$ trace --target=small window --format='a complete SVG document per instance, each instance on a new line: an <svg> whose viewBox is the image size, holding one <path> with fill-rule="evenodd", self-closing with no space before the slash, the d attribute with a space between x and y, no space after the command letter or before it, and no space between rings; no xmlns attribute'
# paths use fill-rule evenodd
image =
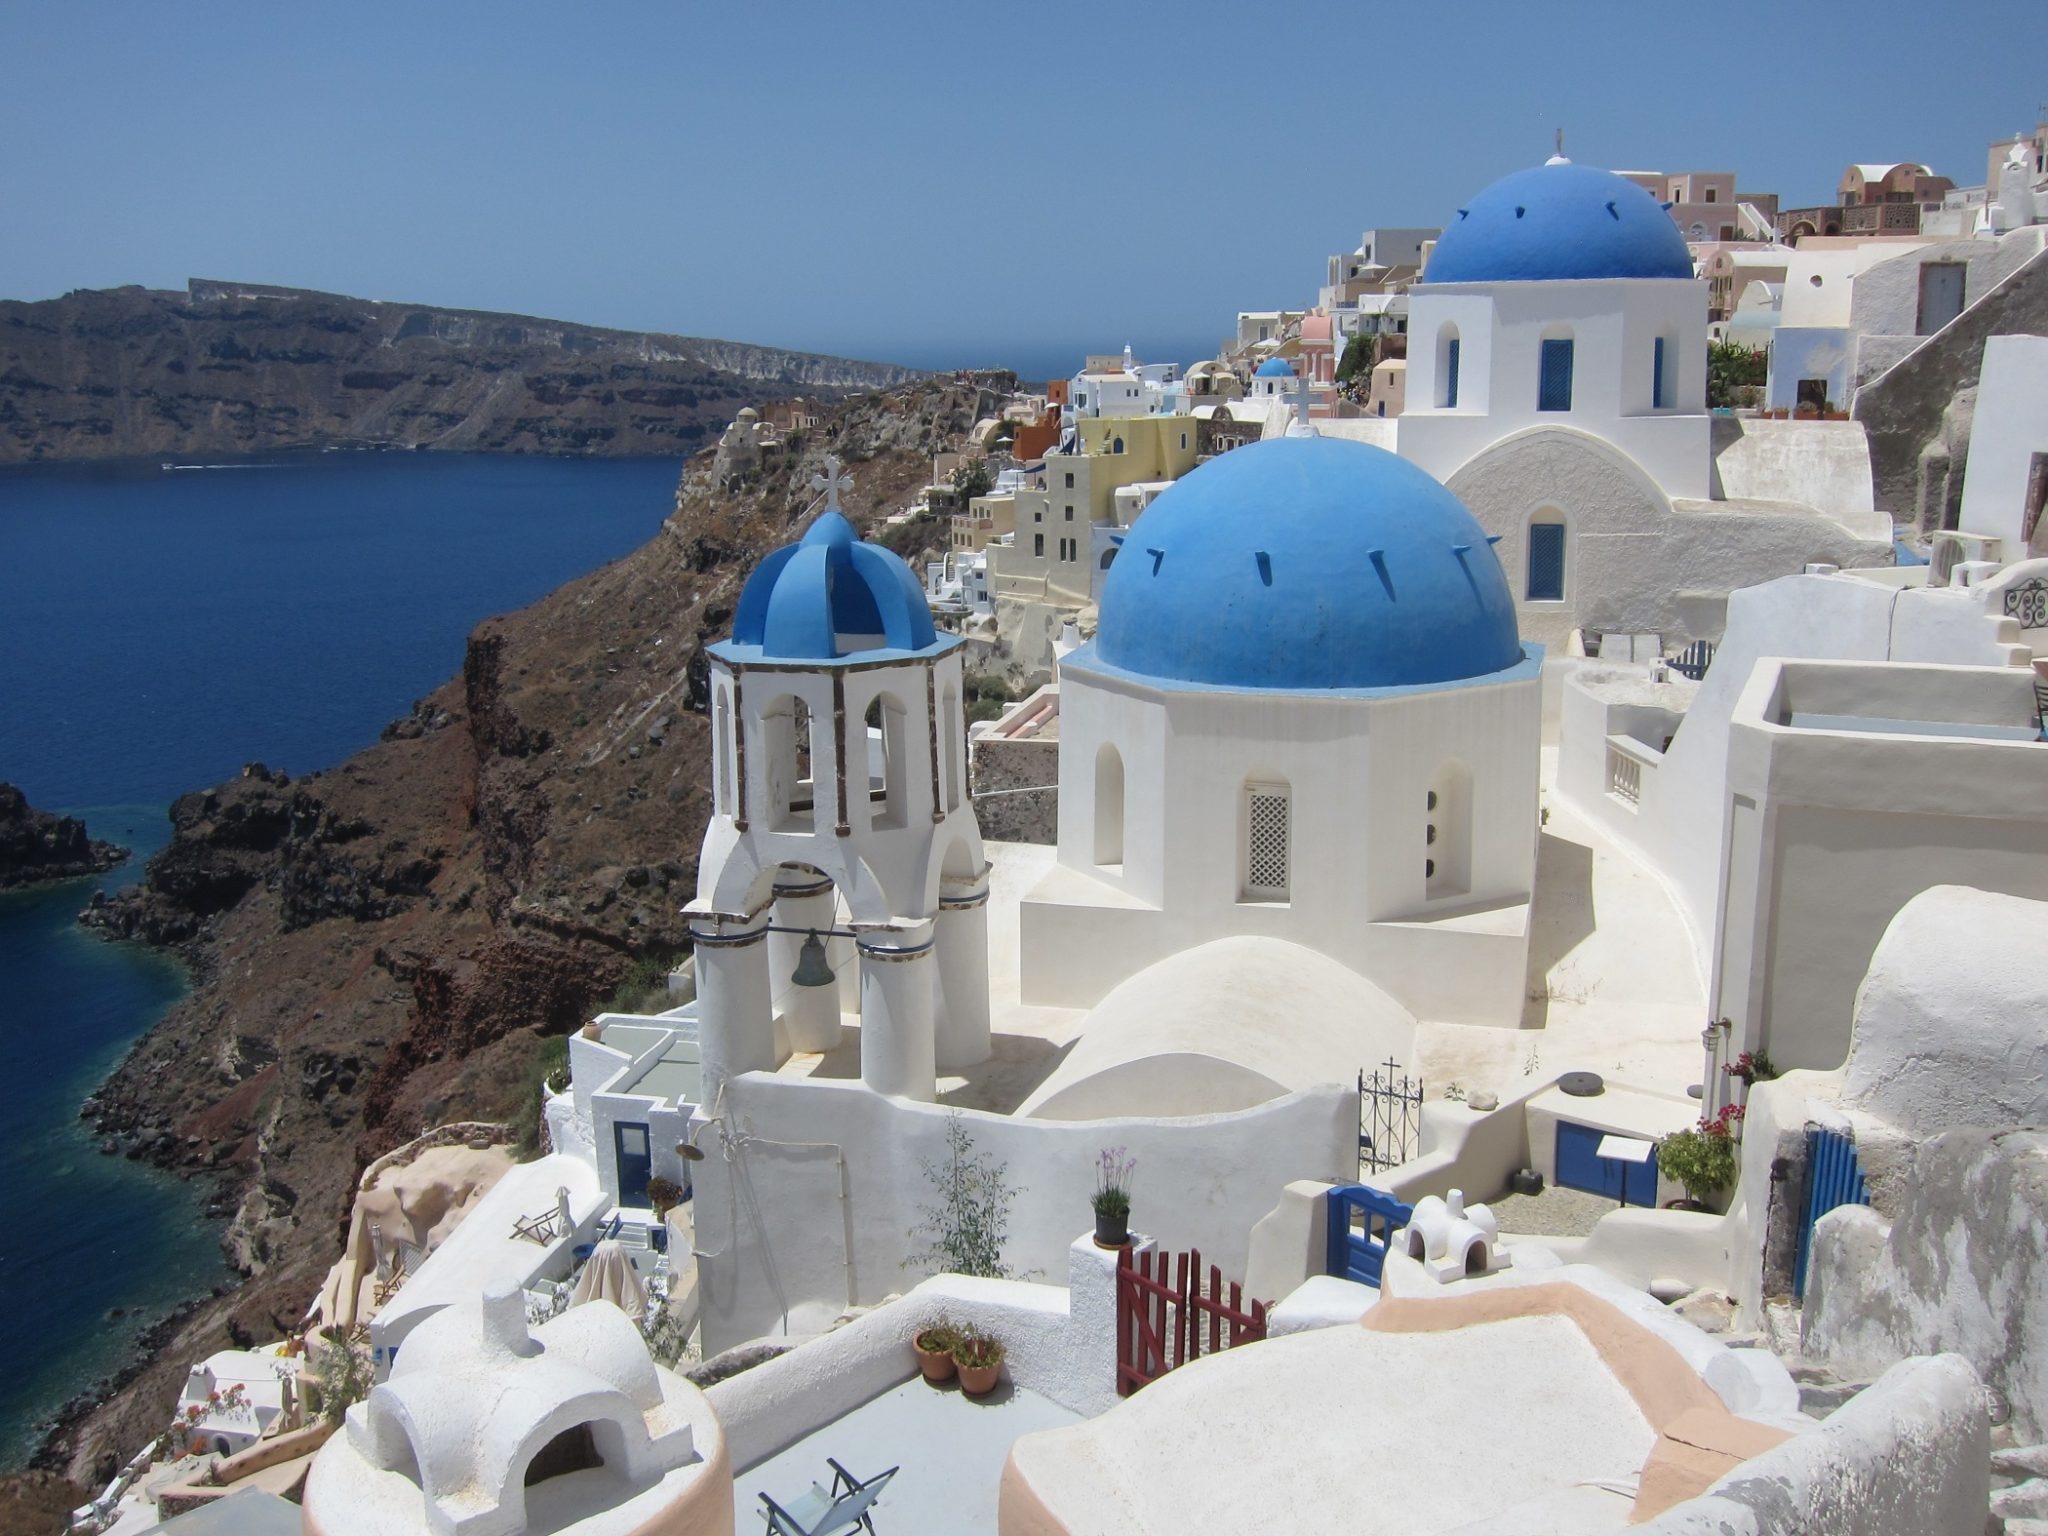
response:
<svg viewBox="0 0 2048 1536"><path fill-rule="evenodd" d="M1562 601L1564 596L1565 572L1566 530L1561 522L1538 522L1530 525L1528 540L1528 566L1526 596L1528 601Z"/></svg>
<svg viewBox="0 0 2048 1536"><path fill-rule="evenodd" d="M1183 431L1180 435L1180 449L1185 450L1188 446L1188 439L1187 434Z"/></svg>
<svg viewBox="0 0 2048 1536"><path fill-rule="evenodd" d="M1453 332L1448 338L1444 347L1440 396L1440 407L1447 409L1457 408L1459 394L1459 378L1461 349L1459 337Z"/></svg>
<svg viewBox="0 0 2048 1536"><path fill-rule="evenodd" d="M1065 488L1074 489L1075 481L1074 473L1070 471L1065 473Z"/></svg>
<svg viewBox="0 0 2048 1536"><path fill-rule="evenodd" d="M1124 440L1118 435L1113 441L1112 452L1115 454L1120 455L1125 452Z"/></svg>
<svg viewBox="0 0 2048 1536"><path fill-rule="evenodd" d="M1570 337L1542 340L1541 348L1538 410L1548 412L1569 412L1572 407L1574 344Z"/></svg>
<svg viewBox="0 0 2048 1536"><path fill-rule="evenodd" d="M1717 201L1717 189L1708 186L1705 190L1704 202L1713 203Z"/></svg>
<svg viewBox="0 0 2048 1536"><path fill-rule="evenodd" d="M1243 899L1258 901L1288 901L1290 872L1290 790L1286 784L1252 783L1246 784L1246 834Z"/></svg>
<svg viewBox="0 0 2048 1536"><path fill-rule="evenodd" d="M1071 522L1074 517L1074 506L1068 503L1064 508L1064 514L1065 520Z"/></svg>
<svg viewBox="0 0 2048 1536"><path fill-rule="evenodd" d="M1044 535L1037 532L1034 536L1034 557L1044 557Z"/></svg>
<svg viewBox="0 0 2048 1536"><path fill-rule="evenodd" d="M1653 409L1666 409L1670 403L1667 392L1666 372L1667 356L1667 345L1665 337L1656 337L1653 346Z"/></svg>

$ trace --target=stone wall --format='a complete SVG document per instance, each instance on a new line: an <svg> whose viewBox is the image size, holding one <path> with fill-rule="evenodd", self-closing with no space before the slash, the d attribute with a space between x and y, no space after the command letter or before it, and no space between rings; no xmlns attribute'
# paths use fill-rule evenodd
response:
<svg viewBox="0 0 2048 1536"><path fill-rule="evenodd" d="M1058 812L1058 744L1056 740L1011 741L983 738L972 743L970 770L971 797L977 822L984 840L1052 844L1057 842Z"/></svg>
<svg viewBox="0 0 2048 1536"><path fill-rule="evenodd" d="M2040 252L1962 315L1895 366L1858 391L1852 412L1869 432L1877 506L1903 522L1920 522L1922 500L1920 465L1923 447L1943 439L1943 415L1958 392L1975 389L1985 340L1995 334L2048 334L2048 252ZM1963 444L1947 445L1954 462L1961 463ZM1935 493L1933 505L1954 504L1955 496Z"/></svg>
<svg viewBox="0 0 2048 1536"><path fill-rule="evenodd" d="M1823 1217L1814 1229L1803 1320L1803 1352L1845 1378L1872 1374L1905 1357L1946 1351L1964 1356L2009 1406L2014 1433L2023 1444L2048 1438L2048 1129L1964 1130L1947 1133L1919 1148L1910 1179L1894 1180L1886 1204L1897 1214L1889 1224L1867 1206L1843 1206Z"/></svg>

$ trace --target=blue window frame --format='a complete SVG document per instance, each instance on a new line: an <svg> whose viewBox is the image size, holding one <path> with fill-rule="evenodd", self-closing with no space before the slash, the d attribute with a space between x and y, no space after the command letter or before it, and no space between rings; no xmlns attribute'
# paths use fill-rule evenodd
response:
<svg viewBox="0 0 2048 1536"><path fill-rule="evenodd" d="M1654 339L1653 356L1653 409L1665 409L1669 404L1666 382L1666 340L1662 336Z"/></svg>
<svg viewBox="0 0 2048 1536"><path fill-rule="evenodd" d="M1572 389L1574 344L1572 338L1544 339L1541 344L1541 365L1538 406L1539 411L1569 412L1572 404Z"/></svg>
<svg viewBox="0 0 2048 1536"><path fill-rule="evenodd" d="M1445 361L1445 379L1443 391L1443 408L1454 408L1458 405L1459 385L1460 343L1459 338L1453 337L1447 341Z"/></svg>
<svg viewBox="0 0 2048 1536"><path fill-rule="evenodd" d="M1526 599L1530 601L1561 601L1564 597L1566 529L1561 523L1536 523L1529 527Z"/></svg>

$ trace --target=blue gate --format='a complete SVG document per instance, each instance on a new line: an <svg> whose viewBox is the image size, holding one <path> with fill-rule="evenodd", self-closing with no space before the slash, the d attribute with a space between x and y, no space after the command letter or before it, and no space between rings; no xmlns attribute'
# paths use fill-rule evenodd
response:
<svg viewBox="0 0 2048 1536"><path fill-rule="evenodd" d="M1364 1185L1336 1186L1329 1191L1327 1205L1327 1274L1378 1287L1389 1240L1394 1232L1408 1224L1413 1208L1378 1189ZM1362 1214L1361 1226L1355 1231L1351 1222L1354 1210Z"/></svg>
<svg viewBox="0 0 2048 1536"><path fill-rule="evenodd" d="M1654 1151L1645 1163L1633 1164L1598 1157L1598 1146L1607 1132L1573 1122L1559 1121L1556 1128L1555 1151L1555 1183L1561 1187L1584 1191L1640 1207L1656 1207L1658 1172Z"/></svg>
<svg viewBox="0 0 2048 1536"><path fill-rule="evenodd" d="M1853 1141L1839 1133L1815 1127L1807 1132L1808 1182L1805 1208L1798 1231L1794 1280L1794 1295L1803 1299L1814 1225L1821 1216L1845 1204L1868 1204L1868 1191Z"/></svg>

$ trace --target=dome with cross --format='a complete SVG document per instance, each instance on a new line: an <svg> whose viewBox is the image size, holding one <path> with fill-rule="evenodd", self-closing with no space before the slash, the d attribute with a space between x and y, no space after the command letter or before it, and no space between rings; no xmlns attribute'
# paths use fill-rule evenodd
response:
<svg viewBox="0 0 2048 1536"><path fill-rule="evenodd" d="M922 587L904 559L882 546L864 541L839 506L839 492L852 484L829 455L824 473L813 478L813 488L825 491L825 507L798 541L768 554L747 578L734 618L732 637L719 651L737 660L818 662L924 652L940 644Z"/></svg>

